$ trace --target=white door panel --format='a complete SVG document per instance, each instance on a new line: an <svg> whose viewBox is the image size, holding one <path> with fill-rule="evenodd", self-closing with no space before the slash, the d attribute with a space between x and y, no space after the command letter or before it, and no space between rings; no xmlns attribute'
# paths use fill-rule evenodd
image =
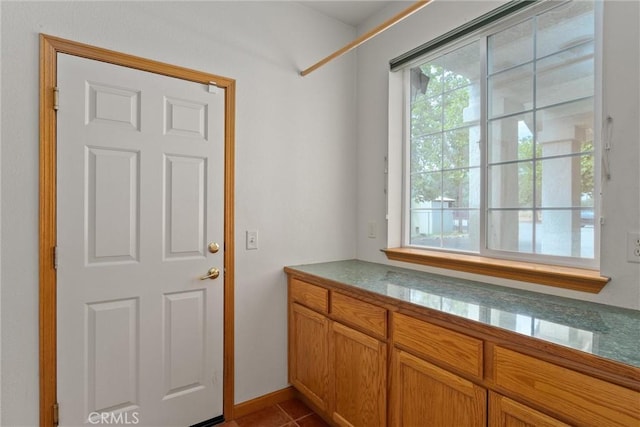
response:
<svg viewBox="0 0 640 427"><path fill-rule="evenodd" d="M164 162L164 229L165 233L164 248L164 259L179 259L187 257L200 257L205 255L204 251L206 246L205 223L206 214L205 210L206 168L206 159L172 155L165 155Z"/></svg>
<svg viewBox="0 0 640 427"><path fill-rule="evenodd" d="M60 425L88 425L91 414L108 413L111 421L138 421L139 426L189 425L222 415L223 305L223 250L211 255L206 246L213 241L224 247L224 93L211 94L204 85L71 56L58 54L58 85L60 92L57 168L58 204L57 222L58 232L58 399L60 407ZM221 272L217 279L198 280L213 266Z"/></svg>
<svg viewBox="0 0 640 427"><path fill-rule="evenodd" d="M97 385L108 385L104 387L91 387L87 390L88 408L108 408L135 409L139 400L138 385L139 371L138 367L139 355L138 343L139 325L138 318L139 314L137 298L123 300L88 304L86 308L87 372L88 384Z"/></svg>
<svg viewBox="0 0 640 427"><path fill-rule="evenodd" d="M86 164L87 174L85 186L87 232L88 245L86 253L88 265L104 262L131 262L138 261L139 243L139 214L140 152L86 147Z"/></svg>

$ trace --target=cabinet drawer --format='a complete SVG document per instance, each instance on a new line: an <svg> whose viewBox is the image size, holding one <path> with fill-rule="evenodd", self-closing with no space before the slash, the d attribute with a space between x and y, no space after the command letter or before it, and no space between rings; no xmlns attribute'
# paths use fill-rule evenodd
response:
<svg viewBox="0 0 640 427"><path fill-rule="evenodd" d="M395 344L400 344L446 366L474 376L482 379L483 371L483 341L463 334L459 333L398 313L394 313L393 324L393 340Z"/></svg>
<svg viewBox="0 0 640 427"><path fill-rule="evenodd" d="M292 300L313 309L324 313L328 313L328 290L318 286L299 280L295 278L290 278L290 293Z"/></svg>
<svg viewBox="0 0 640 427"><path fill-rule="evenodd" d="M333 291L331 298L331 312L334 318L344 323L359 327L375 335L386 338L387 334L387 310L383 308Z"/></svg>
<svg viewBox="0 0 640 427"><path fill-rule="evenodd" d="M489 427L505 427L520 426L543 427L570 427L569 425L510 399L493 392L489 392Z"/></svg>
<svg viewBox="0 0 640 427"><path fill-rule="evenodd" d="M545 407L572 420L572 424L581 425L614 426L625 426L640 425L640 393L572 370L497 346L494 349L493 371L495 384L530 401Z"/></svg>

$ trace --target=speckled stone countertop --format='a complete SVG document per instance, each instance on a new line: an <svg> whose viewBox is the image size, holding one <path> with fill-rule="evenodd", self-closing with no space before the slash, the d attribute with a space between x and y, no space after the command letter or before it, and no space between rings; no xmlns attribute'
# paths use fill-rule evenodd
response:
<svg viewBox="0 0 640 427"><path fill-rule="evenodd" d="M356 260L341 261L288 267L289 270L297 271L344 284L393 299L436 310L575 349L640 368L640 311L620 308L493 285Z"/></svg>

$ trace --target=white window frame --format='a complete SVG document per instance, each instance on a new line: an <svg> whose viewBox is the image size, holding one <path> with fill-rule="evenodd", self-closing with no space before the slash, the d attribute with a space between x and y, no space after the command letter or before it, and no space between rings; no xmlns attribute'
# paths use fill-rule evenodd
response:
<svg viewBox="0 0 640 427"><path fill-rule="evenodd" d="M594 41L595 45L594 62L594 157L594 258L581 258L496 250L487 248L487 200L488 196L487 181L488 162L486 153L487 149L487 39L489 35L518 24L538 14L569 2L557 2L543 1L516 12L471 34L466 35L404 65L399 73L402 84L402 136L401 150L402 165L401 218L400 225L401 229L399 245L394 245L392 232L389 233L389 247L398 246L419 250L466 255L473 255L490 258L582 268L597 270L600 265L600 246L601 224L600 217L602 198L601 174L600 170L602 143L600 130L603 124L602 109L602 3L596 0L594 4ZM479 252L454 251L450 249L410 245L410 205L411 201L410 176L410 91L409 76L411 68L428 60L446 54L478 39L481 47L480 67L481 103L480 119L481 133L481 176L480 231ZM393 226L394 210L391 207L394 200L390 199L388 209L389 226ZM390 78L390 104L393 109L393 84L399 80ZM390 159L395 155L391 152L393 125L390 122ZM389 186L393 182L390 175ZM394 119L390 111L390 119Z"/></svg>

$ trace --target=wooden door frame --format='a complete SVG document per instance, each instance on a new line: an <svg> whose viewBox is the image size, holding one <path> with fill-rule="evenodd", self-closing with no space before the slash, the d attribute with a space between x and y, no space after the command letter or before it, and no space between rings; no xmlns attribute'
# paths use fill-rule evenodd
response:
<svg viewBox="0 0 640 427"><path fill-rule="evenodd" d="M40 138L39 243L39 278L40 408L40 426L54 426L54 420L57 415L57 348L56 273L54 265L54 249L56 245L56 208L57 198L56 175L56 135L57 123L54 105L56 101L55 89L57 82L57 53L63 53L208 85L211 81L225 91L224 228L224 267L225 271L224 290L223 413L226 420L233 419L234 401L234 188L235 147L235 80L215 75L79 43L40 33L40 91L39 114Z"/></svg>

